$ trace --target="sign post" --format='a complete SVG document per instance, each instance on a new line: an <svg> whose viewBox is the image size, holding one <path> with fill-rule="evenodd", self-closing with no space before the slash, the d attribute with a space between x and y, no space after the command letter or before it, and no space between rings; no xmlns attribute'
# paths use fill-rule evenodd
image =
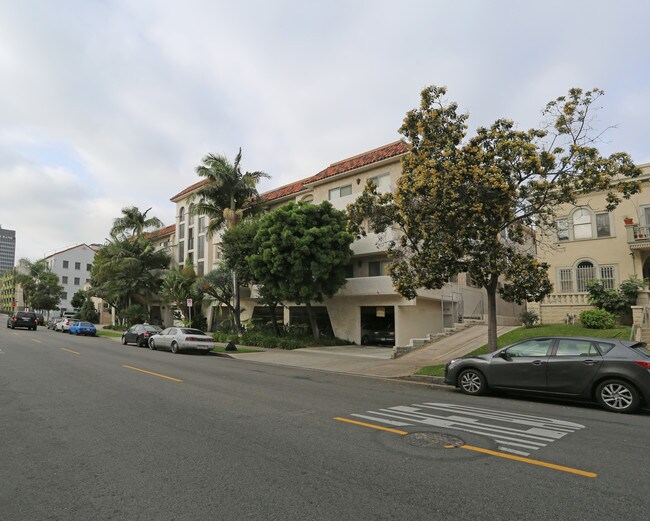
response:
<svg viewBox="0 0 650 521"><path fill-rule="evenodd" d="M189 298L187 300L188 311L190 324L189 324L191 328L191 319L192 321L191 315L193 304L193 299Z"/></svg>

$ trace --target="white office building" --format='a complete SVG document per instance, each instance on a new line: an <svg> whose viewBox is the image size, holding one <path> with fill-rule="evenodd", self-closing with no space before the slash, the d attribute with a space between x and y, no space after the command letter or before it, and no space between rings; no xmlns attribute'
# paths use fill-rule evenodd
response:
<svg viewBox="0 0 650 521"><path fill-rule="evenodd" d="M71 311L73 308L70 301L76 292L84 288L85 284L90 281L90 273L96 250L92 247L86 244L81 244L68 248L45 257L50 270L58 276L60 284L64 287L59 305L61 312L67 311Z"/></svg>

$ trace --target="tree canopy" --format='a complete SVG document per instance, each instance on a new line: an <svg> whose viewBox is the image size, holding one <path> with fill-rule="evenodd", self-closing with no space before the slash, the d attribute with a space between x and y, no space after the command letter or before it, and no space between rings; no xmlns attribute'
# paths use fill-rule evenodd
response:
<svg viewBox="0 0 650 521"><path fill-rule="evenodd" d="M146 217L151 208L147 209L143 214L135 205L130 207L126 207L121 210L123 216L114 219L110 234L115 238L121 236L122 238L130 236L141 236L145 231L162 227L163 223L156 217Z"/></svg>
<svg viewBox="0 0 650 521"><path fill-rule="evenodd" d="M15 281L23 287L23 299L28 307L37 310L44 310L48 311L56 309L61 299L61 293L64 288L59 283L58 276L50 271L46 261L43 259L35 262L31 262L26 259L21 259L19 265L27 267L27 273L16 273Z"/></svg>
<svg viewBox="0 0 650 521"><path fill-rule="evenodd" d="M520 131L511 120L500 119L487 128L478 128L474 136L466 140L468 114L459 114L457 104L445 101L445 87L431 86L422 91L420 108L407 113L400 131L410 144L410 150L403 160L403 171L394 194L379 195L371 184L349 209L350 229L359 236L365 235L364 220L369 220L372 231L379 233L391 225L400 229L401 237L389 245L388 253L391 263L388 270L399 293L410 299L415 298L419 288L440 288L457 273L467 272L473 281L486 289L488 297L488 342L491 349L496 349L496 295L515 301L539 301L553 290L547 275L548 266L536 260L533 247L535 229L553 227L557 206L567 203L576 204L576 195L593 190L607 190L608 211L614 209L622 197L627 198L641 188L634 180L640 172L626 153L616 153L604 158L595 146L597 136L593 136L594 104L604 92L597 90L570 89L569 94L548 103L543 112L548 123L542 128Z"/></svg>
<svg viewBox="0 0 650 521"><path fill-rule="evenodd" d="M319 205L303 202L284 205L263 216L254 240L254 254L248 258L254 280L280 299L306 305L314 338L318 338L319 332L311 306L311 302L322 302L325 297L331 298L346 281L346 270L351 261L352 253L350 246L354 239L353 235L347 231L345 213L335 209L327 200Z"/></svg>

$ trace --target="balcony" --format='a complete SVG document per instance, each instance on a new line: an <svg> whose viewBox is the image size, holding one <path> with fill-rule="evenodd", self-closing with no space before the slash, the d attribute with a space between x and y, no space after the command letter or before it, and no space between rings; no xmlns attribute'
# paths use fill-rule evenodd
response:
<svg viewBox="0 0 650 521"><path fill-rule="evenodd" d="M398 238L398 232L389 227L385 232L380 234L370 233L366 236L355 241L351 246L354 255L358 255L371 254L379 252L383 252L387 250L389 241L396 241Z"/></svg>
<svg viewBox="0 0 650 521"><path fill-rule="evenodd" d="M627 241L631 249L650 249L650 226L630 225L626 225Z"/></svg>

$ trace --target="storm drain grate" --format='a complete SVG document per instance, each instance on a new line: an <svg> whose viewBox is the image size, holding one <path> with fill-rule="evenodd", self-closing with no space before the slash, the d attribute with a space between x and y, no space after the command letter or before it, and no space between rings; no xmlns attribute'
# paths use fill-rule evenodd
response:
<svg viewBox="0 0 650 521"><path fill-rule="evenodd" d="M442 433L430 432L417 432L404 435L403 437L407 443L416 447L433 448L455 448L463 446L466 443L458 437Z"/></svg>

